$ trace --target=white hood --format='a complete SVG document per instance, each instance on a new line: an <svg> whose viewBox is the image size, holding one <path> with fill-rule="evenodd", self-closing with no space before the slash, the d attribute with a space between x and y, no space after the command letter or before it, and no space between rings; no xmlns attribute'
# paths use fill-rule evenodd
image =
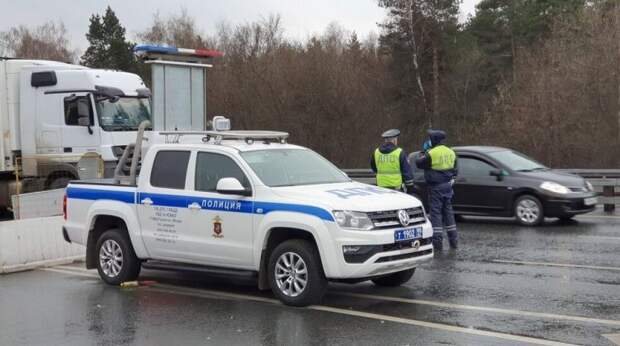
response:
<svg viewBox="0 0 620 346"><path fill-rule="evenodd" d="M349 183L329 184L311 185L284 187L276 187L272 188L273 193L285 199L293 199L305 204L316 205L322 205L333 210L345 210L367 212L391 210L404 209L422 206L421 202L416 198L401 192L356 182L347 182Z"/></svg>

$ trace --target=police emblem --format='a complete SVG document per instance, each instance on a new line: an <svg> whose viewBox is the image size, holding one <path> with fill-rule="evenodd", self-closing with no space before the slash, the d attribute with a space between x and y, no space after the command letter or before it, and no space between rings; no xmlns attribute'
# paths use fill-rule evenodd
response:
<svg viewBox="0 0 620 346"><path fill-rule="evenodd" d="M223 236L222 231L223 233L222 224L222 220L219 216L219 215L214 218L213 219L213 237L218 238L222 238Z"/></svg>

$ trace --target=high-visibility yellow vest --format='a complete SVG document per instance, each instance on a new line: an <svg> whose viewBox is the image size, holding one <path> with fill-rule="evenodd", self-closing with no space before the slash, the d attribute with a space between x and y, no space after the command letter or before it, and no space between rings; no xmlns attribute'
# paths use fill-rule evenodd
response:
<svg viewBox="0 0 620 346"><path fill-rule="evenodd" d="M401 173L400 160L401 148L397 148L397 149L387 154L381 153L379 149L376 149L374 156L377 172L376 177L378 186L392 188L400 188L403 182Z"/></svg>
<svg viewBox="0 0 620 346"><path fill-rule="evenodd" d="M454 169L456 158L455 152L451 149L444 145L439 145L428 151L428 155L430 155L432 165L431 166L431 170L441 171L445 171L449 170Z"/></svg>

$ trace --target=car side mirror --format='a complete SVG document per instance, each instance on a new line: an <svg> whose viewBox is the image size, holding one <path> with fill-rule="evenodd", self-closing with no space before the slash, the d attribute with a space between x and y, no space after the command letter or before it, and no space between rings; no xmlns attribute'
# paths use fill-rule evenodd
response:
<svg viewBox="0 0 620 346"><path fill-rule="evenodd" d="M503 180L505 176L508 176L508 172L503 169L494 169L496 170L491 170L489 173L490 176L495 176L498 181L499 181Z"/></svg>
<svg viewBox="0 0 620 346"><path fill-rule="evenodd" d="M249 189L245 189L238 179L231 177L226 177L228 178L223 178L218 181L216 188L216 192L223 194L232 195L251 196L253 192Z"/></svg>

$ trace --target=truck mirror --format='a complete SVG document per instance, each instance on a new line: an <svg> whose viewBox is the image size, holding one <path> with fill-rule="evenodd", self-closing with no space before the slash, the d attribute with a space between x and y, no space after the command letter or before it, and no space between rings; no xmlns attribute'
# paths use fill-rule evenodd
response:
<svg viewBox="0 0 620 346"><path fill-rule="evenodd" d="M86 98L81 98L77 100L77 107L78 117L80 118L85 117L89 119L90 119L91 110L90 107L90 103L88 99Z"/></svg>
<svg viewBox="0 0 620 346"><path fill-rule="evenodd" d="M91 120L91 109L90 102L88 98L79 98L77 101L78 123L79 126L83 126L88 127L88 131L92 136L93 132L91 128L92 125Z"/></svg>
<svg viewBox="0 0 620 346"><path fill-rule="evenodd" d="M91 125L90 121L90 117L88 116L80 116L78 119L78 125L81 126L86 126L90 127Z"/></svg>
<svg viewBox="0 0 620 346"><path fill-rule="evenodd" d="M231 177L226 177L228 178L223 178L218 181L216 188L217 192L223 194L235 195L250 196L252 194L251 190L247 189L242 185L238 179Z"/></svg>

